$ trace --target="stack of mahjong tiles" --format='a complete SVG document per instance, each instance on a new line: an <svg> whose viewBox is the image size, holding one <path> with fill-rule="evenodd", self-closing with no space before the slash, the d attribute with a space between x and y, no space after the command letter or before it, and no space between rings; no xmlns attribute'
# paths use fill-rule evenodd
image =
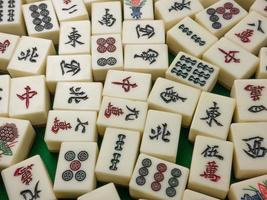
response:
<svg viewBox="0 0 267 200"><path fill-rule="evenodd" d="M0 200L47 200L66 199L89 200L126 200L130 199L163 200L216 200L220 199L237 200L267 200L267 0L0 0L0 173Z"/></svg>

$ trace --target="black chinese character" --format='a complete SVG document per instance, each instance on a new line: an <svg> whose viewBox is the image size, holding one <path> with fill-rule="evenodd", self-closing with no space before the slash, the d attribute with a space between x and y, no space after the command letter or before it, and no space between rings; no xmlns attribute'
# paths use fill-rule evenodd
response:
<svg viewBox="0 0 267 200"><path fill-rule="evenodd" d="M62 8L62 11L70 11L67 13L71 14L76 12L77 11L76 6L78 5L74 5L68 8Z"/></svg>
<svg viewBox="0 0 267 200"><path fill-rule="evenodd" d="M200 154L203 155L205 157L215 157L221 160L225 159L222 157L224 156L219 155L219 153L217 149L220 147L216 145L211 147L212 146L207 145L207 148Z"/></svg>
<svg viewBox="0 0 267 200"><path fill-rule="evenodd" d="M109 168L110 170L117 171L118 167L117 166L120 161L119 159L121 156L121 154L119 153L113 153L113 158L111 160L111 164Z"/></svg>
<svg viewBox="0 0 267 200"><path fill-rule="evenodd" d="M108 12L111 10L106 8L105 11L105 15L103 16L101 22L99 19L99 23L102 25L105 25L109 27L113 26L116 21L116 20L113 16L113 15Z"/></svg>
<svg viewBox="0 0 267 200"><path fill-rule="evenodd" d="M69 89L70 93L68 93L72 96L70 98L69 96L68 102L70 105L73 101L77 104L79 103L83 100L84 101L88 99L88 97L84 91L81 91L81 87L75 87L77 88L72 87L70 88Z"/></svg>
<svg viewBox="0 0 267 200"><path fill-rule="evenodd" d="M167 137L171 135L172 134L168 131L170 130L167 130L167 123L163 123L162 125L157 126L157 128L155 129L151 129L151 135L149 135L149 138L153 140L154 139L159 140L160 138L161 135L161 139L165 142L170 142L170 141Z"/></svg>
<svg viewBox="0 0 267 200"><path fill-rule="evenodd" d="M76 47L76 44L83 45L84 43L80 41L79 40L79 39L81 36L78 32L75 27L72 27L72 32L68 35L69 41L64 44L69 44L74 47Z"/></svg>
<svg viewBox="0 0 267 200"><path fill-rule="evenodd" d="M126 121L134 120L138 118L139 114L139 111L135 109L137 108L130 109L132 108L129 108L126 104L126 108L132 113L127 114L125 118Z"/></svg>
<svg viewBox="0 0 267 200"><path fill-rule="evenodd" d="M154 27L150 26L151 25L147 25L144 27L139 26L141 25L137 25L136 28L136 30L138 38L147 36L148 38L149 39L155 35Z"/></svg>
<svg viewBox="0 0 267 200"><path fill-rule="evenodd" d="M262 26L262 21L260 20L258 20L258 23L250 23L247 25L255 27L256 25L257 27L257 31L258 31L264 34L265 33L264 30L263 31L261 24Z"/></svg>
<svg viewBox="0 0 267 200"><path fill-rule="evenodd" d="M156 62L156 59L159 55L160 54L156 51L152 49L148 49L147 51L143 51L140 55L136 54L135 53L134 58L141 58L145 61L149 61L149 64L154 64L152 63Z"/></svg>
<svg viewBox="0 0 267 200"><path fill-rule="evenodd" d="M221 123L216 120L216 118L220 116L222 114L218 111L219 109L218 105L217 107L217 102L213 102L213 106L211 107L207 110L206 111L207 117L199 118L202 120L206 120L206 122L211 128L212 126L213 121L215 123L216 123L217 126L224 126Z"/></svg>
<svg viewBox="0 0 267 200"><path fill-rule="evenodd" d="M170 88L166 88L165 91L161 92L160 95L161 98L165 103L176 102L180 100L183 102L184 102L188 99L180 96L179 95L176 91L173 90L174 87L168 87Z"/></svg>
<svg viewBox="0 0 267 200"><path fill-rule="evenodd" d="M170 7L169 12L174 11L172 10L177 11L181 11L185 9L191 10L190 6L191 2L191 1L186 2L186 0L182 0L182 1L181 3L175 2L173 6L171 6L171 9Z"/></svg>
<svg viewBox="0 0 267 200"><path fill-rule="evenodd" d="M80 125L82 128L82 133L85 133L86 131L86 126L90 125L89 124L89 122L88 121L84 122L80 122L82 121L78 118L77 119L78 124L76 125L75 130L77 133L79 130Z"/></svg>
<svg viewBox="0 0 267 200"><path fill-rule="evenodd" d="M267 148L263 147L262 146L263 141L264 143L264 138L257 136L258 137L253 137L245 139L242 139L246 144L248 148L248 150L243 149L244 152L253 159L258 158L264 157L267 153Z"/></svg>
<svg viewBox="0 0 267 200"><path fill-rule="evenodd" d="M42 191L38 189L39 183L39 181L38 181L35 186L34 191L29 190L29 189L21 191L20 193L21 195L24 199L25 200L36 200L40 198L39 192L40 194L41 192Z"/></svg>
<svg viewBox="0 0 267 200"><path fill-rule="evenodd" d="M33 47L32 49L28 49L27 48L26 53L22 51L21 52L19 58L18 56L18 60L22 60L26 61L29 57L29 61L33 63L36 63L37 62L36 59L37 58L40 56L37 54L37 47Z"/></svg>
<svg viewBox="0 0 267 200"><path fill-rule="evenodd" d="M80 63L74 60L73 59L70 63L66 63L65 60L62 60L60 64L61 65L62 75L65 75L65 73L73 73L72 76L73 76L80 72L81 68L80 67Z"/></svg>

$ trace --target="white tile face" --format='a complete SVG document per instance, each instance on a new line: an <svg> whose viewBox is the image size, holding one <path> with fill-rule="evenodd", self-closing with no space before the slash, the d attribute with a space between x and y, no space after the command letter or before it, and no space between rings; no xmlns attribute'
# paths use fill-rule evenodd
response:
<svg viewBox="0 0 267 200"><path fill-rule="evenodd" d="M231 185L230 190L228 195L228 199L230 200L249 199L258 198L258 199L267 197L266 196L266 192L267 186L266 181L267 183L267 175L263 175L265 176L261 176L236 183Z"/></svg>
<svg viewBox="0 0 267 200"><path fill-rule="evenodd" d="M84 3L82 0L52 0L58 19L60 22L67 21L88 20L89 18L88 13Z"/></svg>
<svg viewBox="0 0 267 200"><path fill-rule="evenodd" d="M120 200L119 194L118 193L116 189L114 184L113 183L109 183L95 190L84 195L79 197L77 200L100 200L104 199L115 200Z"/></svg>
<svg viewBox="0 0 267 200"><path fill-rule="evenodd" d="M105 80L107 71L111 69L118 70L123 70L123 52L122 48L121 35L119 34L112 34L108 35L98 35L92 36L92 65L94 80L97 81L103 81Z"/></svg>
<svg viewBox="0 0 267 200"><path fill-rule="evenodd" d="M59 54L63 55L66 54L90 54L90 50L91 46L90 42L91 38L91 28L90 21L87 21L83 20L85 21L80 21L62 22L61 24L60 31L59 50Z"/></svg>
<svg viewBox="0 0 267 200"><path fill-rule="evenodd" d="M102 98L102 90L103 88L102 83L93 82L88 83L74 82L58 82L54 100L53 109L56 110L82 110L95 111L99 111Z"/></svg>
<svg viewBox="0 0 267 200"><path fill-rule="evenodd" d="M98 131L100 135L103 135L105 131L106 127L120 128L138 131L142 132L144 128L148 105L146 102L142 102L116 98L110 97L103 97L103 98L97 121Z"/></svg>
<svg viewBox="0 0 267 200"><path fill-rule="evenodd" d="M221 0L216 3L212 5L204 10L196 14L196 21L199 23L212 33L218 37L221 37L236 24L243 18L247 15L247 13L240 5L233 1L229 0Z"/></svg>
<svg viewBox="0 0 267 200"><path fill-rule="evenodd" d="M33 196L38 196L38 199L43 200L56 200L56 197L53 191L52 184L49 176L44 164L39 155L37 155L21 162L6 169L1 172L4 183L9 199L24 199L33 198Z"/></svg>
<svg viewBox="0 0 267 200"><path fill-rule="evenodd" d="M97 139L96 122L97 113L93 111L49 111L48 119L46 127L45 136L45 141L49 150L54 152L58 152L60 148L61 142L96 142Z"/></svg>
<svg viewBox="0 0 267 200"><path fill-rule="evenodd" d="M112 182L119 185L128 186L132 175L139 150L140 138L140 133L135 131L130 131L121 129L107 128L102 142L100 151L95 170L96 176L98 181L103 182Z"/></svg>
<svg viewBox="0 0 267 200"><path fill-rule="evenodd" d="M25 32L24 21L21 8L22 4L22 0L17 0L15 1L1 1L0 4L0 26L1 32L2 32L19 35L25 35Z"/></svg>
<svg viewBox="0 0 267 200"><path fill-rule="evenodd" d="M237 123L231 125L230 138L234 145L235 150L234 155L234 162L233 166L234 166L235 177L239 179L251 178L256 176L263 175L267 173L267 138L266 133L267 127L267 123Z"/></svg>
<svg viewBox="0 0 267 200"><path fill-rule="evenodd" d="M11 80L9 75L0 75L0 116L8 117L9 113L9 108L10 90L10 86Z"/></svg>
<svg viewBox="0 0 267 200"><path fill-rule="evenodd" d="M0 34L0 71L6 72L6 69L9 62L12 56L19 41L19 36L9 34L1 33Z"/></svg>
<svg viewBox="0 0 267 200"><path fill-rule="evenodd" d="M8 118L0 118L0 153L0 168L1 170L19 162L26 158L27 155L30 150L35 136L35 132L29 121L12 119Z"/></svg>
<svg viewBox="0 0 267 200"><path fill-rule="evenodd" d="M236 103L234 99L227 97L210 93L203 92L200 97L192 123L190 128L189 139L190 141L194 141L196 136L199 135L207 136L225 140L227 139L228 134L230 126L234 112Z"/></svg>
<svg viewBox="0 0 267 200"><path fill-rule="evenodd" d="M249 9L251 11L249 12L254 11L264 16L265 17L267 17L267 10L266 12L267 8L266 10L267 6L267 2L264 0L255 0L255 1L251 6Z"/></svg>
<svg viewBox="0 0 267 200"><path fill-rule="evenodd" d="M182 116L177 114L171 113L152 110L149 110L147 117L141 145L140 152L149 155L171 162L175 163L177 154L179 139L181 126Z"/></svg>
<svg viewBox="0 0 267 200"><path fill-rule="evenodd" d="M265 46L267 43L267 19L259 14L255 12L251 12L233 28L227 33L226 32L225 37L239 45L250 52L255 54L258 55L258 53L261 47Z"/></svg>
<svg viewBox="0 0 267 200"><path fill-rule="evenodd" d="M123 40L122 38L123 44L164 44L165 42L165 31L164 24L162 20L138 20L132 21L134 20L123 21L123 33L122 31Z"/></svg>
<svg viewBox="0 0 267 200"><path fill-rule="evenodd" d="M92 21L92 35L101 34L108 34L121 33L122 29L122 13L121 2L115 1L112 2L94 3L93 2L91 11Z"/></svg>
<svg viewBox="0 0 267 200"><path fill-rule="evenodd" d="M14 78L11 81L10 97L9 110L9 116L12 118L25 119L30 121L34 125L44 125L47 120L48 111L50 107L50 97L46 85L44 76L30 76L32 77Z"/></svg>
<svg viewBox="0 0 267 200"><path fill-rule="evenodd" d="M7 69L10 74L12 77L16 77L36 75L44 75L45 73L46 64L47 56L50 55L54 55L56 52L52 41L50 40L43 39L23 36L20 40L14 53L8 65Z"/></svg>
<svg viewBox="0 0 267 200"><path fill-rule="evenodd" d="M191 190L187 190L189 189L185 190L183 197L183 200L204 200L202 199L209 200L219 200L219 199L208 196L201 193L195 192Z"/></svg>
<svg viewBox="0 0 267 200"><path fill-rule="evenodd" d="M55 92L57 82L84 82L89 81L89 82L93 80L92 76L91 61L91 56L87 55L68 55L63 56L48 56L47 60L46 77L48 88L51 93Z"/></svg>
<svg viewBox="0 0 267 200"><path fill-rule="evenodd" d="M220 71L218 79L219 83L228 89L231 89L235 79L242 79L249 78L253 75L256 70L257 66L259 63L259 59L255 56L242 48L238 45L225 38L221 38L218 42L213 45L209 50L205 52L202 59L217 66L220 68Z"/></svg>
<svg viewBox="0 0 267 200"><path fill-rule="evenodd" d="M267 98L267 80L265 79L258 79L254 80L237 80L234 84L231 92L231 96L236 99L237 104L234 118L235 122L256 122L267 121L267 104L266 106Z"/></svg>
<svg viewBox="0 0 267 200"><path fill-rule="evenodd" d="M165 24L166 30L168 30L177 23L184 18L188 16L190 17L194 17L194 15L204 9L203 8L203 7L199 1L200 0L195 0L191 1L187 0L160 0L155 3L155 15L157 19L161 19L163 20Z"/></svg>
<svg viewBox="0 0 267 200"><path fill-rule="evenodd" d="M219 68L216 66L209 63L203 61L197 58L183 52L179 52L179 53L174 60L168 69L166 73L166 78L177 82L180 82L187 85L200 89L204 91L211 91L215 85L219 74Z"/></svg>
<svg viewBox="0 0 267 200"><path fill-rule="evenodd" d="M159 110L170 112L177 113L182 115L182 126L188 127L191 123L193 116L200 94L200 90L172 81L162 78L158 78L155 83L148 98L149 108Z"/></svg>
<svg viewBox="0 0 267 200"><path fill-rule="evenodd" d="M131 179L129 189L130 187L130 195L135 198L160 199L171 199L182 200L182 194L185 189L187 182L189 171L187 168L166 161L142 154L140 154L135 167L133 175Z"/></svg>
<svg viewBox="0 0 267 200"><path fill-rule="evenodd" d="M233 149L233 144L230 142L214 139L209 137L197 136L194 147L189 179L188 188L220 199L225 199L229 189L231 174L232 159Z"/></svg>
<svg viewBox="0 0 267 200"><path fill-rule="evenodd" d="M261 48L259 58L260 56L260 64L256 73L257 80L258 79L262 79L267 78L267 49L266 47L262 47L264 48Z"/></svg>
<svg viewBox="0 0 267 200"><path fill-rule="evenodd" d="M77 197L93 190L96 188L95 167L96 161L98 154L98 148L97 143L91 142L65 142L61 145L56 172L54 185L53 189L58 199L59 198L77 198Z"/></svg>
<svg viewBox="0 0 267 200"><path fill-rule="evenodd" d="M155 44L145 45L139 44L141 45L125 45L124 50L124 70L138 72L146 73L150 73L152 75L152 79L155 80L159 77L164 77L165 72L168 68L169 67L168 58L168 46L165 44Z"/></svg>
<svg viewBox="0 0 267 200"><path fill-rule="evenodd" d="M123 71L110 70L107 74L106 78L103 92L103 96L108 96L122 98L130 99L135 100L146 101L151 88L151 83L152 83L150 74L139 73Z"/></svg>
<svg viewBox="0 0 267 200"><path fill-rule="evenodd" d="M128 0L123 0L124 4L124 20L152 20L154 19L154 15L153 0L140 0L136 1Z"/></svg>
<svg viewBox="0 0 267 200"><path fill-rule="evenodd" d="M59 27L56 15L51 1L40 1L42 2L37 2L29 4L24 4L22 7L24 17L27 29L29 36L38 37L47 39L51 39L54 43L54 44L58 44L59 36Z"/></svg>

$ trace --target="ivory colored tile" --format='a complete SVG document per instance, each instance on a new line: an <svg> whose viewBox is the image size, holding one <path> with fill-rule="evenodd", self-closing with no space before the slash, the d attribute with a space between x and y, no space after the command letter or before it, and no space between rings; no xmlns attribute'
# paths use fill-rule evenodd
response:
<svg viewBox="0 0 267 200"><path fill-rule="evenodd" d="M201 193L195 192L191 190L187 189L186 189L183 196L183 200L204 200L202 199L209 200L219 200L219 199L208 196Z"/></svg>
<svg viewBox="0 0 267 200"><path fill-rule="evenodd" d="M267 104L266 106L267 98L267 80L265 79L256 79L252 80L236 80L231 91L231 97L235 98L237 103L237 104L234 117L235 122L263 122L267 121Z"/></svg>
<svg viewBox="0 0 267 200"><path fill-rule="evenodd" d="M221 85L230 90L235 80L239 79L243 79L250 78L255 72L259 63L259 58L245 50L238 45L225 38L221 38L218 42L213 45L209 50L205 52L202 59L219 67L220 69L218 80Z"/></svg>
<svg viewBox="0 0 267 200"><path fill-rule="evenodd" d="M8 118L0 118L0 139L1 147L0 166L0 170L4 169L21 161L25 159L26 159L27 156L29 152L34 141L35 136L35 132L30 122L25 120L20 120Z"/></svg>
<svg viewBox="0 0 267 200"><path fill-rule="evenodd" d="M197 22L211 32L211 33L220 38L221 37L243 18L247 15L247 11L245 10L238 4L234 1L230 0L221 0L216 3L211 5L211 6L200 12L196 14L195 18L196 22Z"/></svg>
<svg viewBox="0 0 267 200"><path fill-rule="evenodd" d="M127 0L123 0L124 16L124 20L153 20L154 18L154 4L153 0L143 0L137 1Z"/></svg>
<svg viewBox="0 0 267 200"><path fill-rule="evenodd" d="M267 138L266 134L267 126L267 122L264 123L236 123L231 125L230 134L230 138L234 145L234 158L233 163L235 175L236 179L245 179L255 177L261 175L267 174Z"/></svg>
<svg viewBox="0 0 267 200"><path fill-rule="evenodd" d="M155 83L149 95L148 100L149 108L152 109L176 113L182 115L182 126L189 127L191 123L193 116L200 94L200 90L196 89L192 87L162 78L158 78Z"/></svg>
<svg viewBox="0 0 267 200"><path fill-rule="evenodd" d="M9 109L10 93L10 89L11 79L9 75L0 75L0 116L4 117L8 117L9 115Z"/></svg>
<svg viewBox="0 0 267 200"><path fill-rule="evenodd" d="M150 74L140 73L131 72L123 71L109 70L106 78L103 92L103 96L107 96L114 97L129 99L142 101L146 101L150 91L152 82Z"/></svg>
<svg viewBox="0 0 267 200"><path fill-rule="evenodd" d="M189 179L188 188L201 193L215 197L224 200L229 190L231 174L232 161L233 149L233 145L231 142L214 139L209 137L197 136L195 142L192 160L190 171Z"/></svg>
<svg viewBox="0 0 267 200"><path fill-rule="evenodd" d="M217 66L210 64L190 55L180 51L171 64L166 73L165 77L168 79L188 85L204 91L211 91L215 85L216 84L219 73L219 69Z"/></svg>
<svg viewBox="0 0 267 200"><path fill-rule="evenodd" d="M249 9L250 12L253 11L258 13L264 16L265 17L267 17L267 2L264 0L255 0L254 2Z"/></svg>
<svg viewBox="0 0 267 200"><path fill-rule="evenodd" d="M175 163L177 154L181 125L182 117L181 115L172 113L153 110L149 110L147 117L144 131L141 145L140 152L149 155L171 162Z"/></svg>
<svg viewBox="0 0 267 200"><path fill-rule="evenodd" d="M194 15L204 9L202 5L199 0L195 0L191 1L187 0L181 0L177 1L173 0L160 0L155 3L155 15L156 19L161 19L164 21L166 30L168 30L184 18L188 16L189 17L194 17Z"/></svg>
<svg viewBox="0 0 267 200"><path fill-rule="evenodd" d="M256 78L259 79L266 79L267 77L267 49L266 47L262 47L264 48L261 48L259 56L260 60L260 63L258 69L256 73Z"/></svg>
<svg viewBox="0 0 267 200"><path fill-rule="evenodd" d="M107 128L104 137L102 141L100 152L98 157L95 171L96 175L98 181L103 182L112 182L119 185L128 186L134 169L135 164L139 151L140 137L140 133L135 131L130 131L122 129Z"/></svg>

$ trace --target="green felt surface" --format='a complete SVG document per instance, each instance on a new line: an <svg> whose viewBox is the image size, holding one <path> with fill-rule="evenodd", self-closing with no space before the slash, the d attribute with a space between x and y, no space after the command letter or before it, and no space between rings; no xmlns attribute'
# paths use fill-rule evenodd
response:
<svg viewBox="0 0 267 200"><path fill-rule="evenodd" d="M52 181L54 181L55 173L57 164L58 154L49 152L46 145L44 141L44 136L45 128L35 128L37 134L36 135L35 141L29 155L29 157L34 155L39 154L44 162L47 168ZM179 145L176 163L183 166L190 168L191 161L193 149L193 144L188 141L188 137L189 129L182 128L180 135ZM132 199L129 195L128 188L117 187L120 196L122 200L128 200ZM212 92L218 94L226 96L229 96L230 92L218 84L214 87L214 88ZM0 200L8 200L8 199L3 182L2 183L2 178L0 178ZM170 62L172 61L174 57L170 54ZM235 179L232 179L232 183L233 181ZM101 185L101 183L98 184Z"/></svg>

